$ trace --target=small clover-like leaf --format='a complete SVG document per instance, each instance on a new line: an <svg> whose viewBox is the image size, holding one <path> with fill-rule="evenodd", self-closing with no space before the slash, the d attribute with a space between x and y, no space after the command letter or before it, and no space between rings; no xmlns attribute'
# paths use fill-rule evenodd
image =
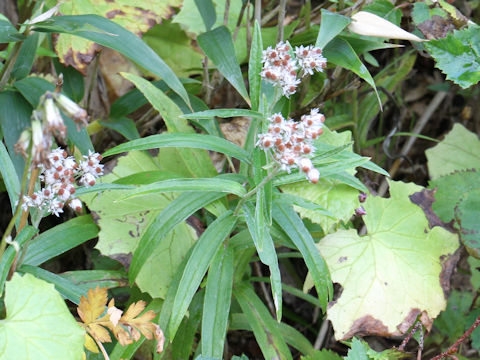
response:
<svg viewBox="0 0 480 360"><path fill-rule="evenodd" d="M84 338L85 331L77 324L59 293L55 290L54 286L29 274L21 276L16 272L11 280L6 283L5 305L7 310L7 315L5 319L0 321L0 359L31 359L40 360L63 359L78 360L82 359Z"/></svg>
<svg viewBox="0 0 480 360"><path fill-rule="evenodd" d="M359 333L387 336L404 334L415 321L418 315L422 314L422 319L427 327L431 326L431 319L435 318L445 307L446 303L441 282L445 284L448 280L442 272L445 258L454 253L458 246L458 237L437 225L430 229L428 221L422 209L410 201L409 196L421 190L420 186L391 181L390 186L390 199L369 196L364 205L367 214L363 217L369 234L360 237L355 230L341 230L327 236L319 242L318 247L326 261L333 281L342 285L343 291L339 297L327 310L327 317L332 321L336 339L345 339Z"/></svg>

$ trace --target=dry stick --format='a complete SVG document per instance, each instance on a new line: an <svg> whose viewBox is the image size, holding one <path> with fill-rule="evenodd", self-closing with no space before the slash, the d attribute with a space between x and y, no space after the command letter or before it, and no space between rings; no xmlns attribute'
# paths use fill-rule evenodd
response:
<svg viewBox="0 0 480 360"><path fill-rule="evenodd" d="M433 114L445 98L447 94L446 92L438 92L434 97L421 117L418 122L415 126L412 132L414 134L420 134L427 123ZM404 160L404 157L407 156L411 149L417 138L416 136L411 136L404 145L400 153L399 157L394 163L391 168L389 172L391 178L393 178ZM381 185L378 191L378 196L383 196L386 192L388 188L388 184L386 180L384 180Z"/></svg>
<svg viewBox="0 0 480 360"><path fill-rule="evenodd" d="M255 0L255 4L254 15L255 20L257 21L260 26L261 22L261 10L262 0Z"/></svg>
<svg viewBox="0 0 480 360"><path fill-rule="evenodd" d="M267 302L268 307L273 317L274 316L275 318L276 310L275 312L275 307L269 292L267 288L265 283L261 280L259 283L265 299ZM263 276L260 266L259 262L258 261L254 263L254 266L256 274L259 278L262 278Z"/></svg>
<svg viewBox="0 0 480 360"><path fill-rule="evenodd" d="M230 5L230 0L226 0L225 4L224 17L224 26L228 26L229 11Z"/></svg>
<svg viewBox="0 0 480 360"><path fill-rule="evenodd" d="M261 21L261 24L262 26L266 24L279 12L280 8L280 7L278 4L277 6L265 15L263 17Z"/></svg>
<svg viewBox="0 0 480 360"><path fill-rule="evenodd" d="M438 355L431 359L432 360L439 360L448 357L453 354L457 352L458 352L458 348L462 342L466 340L471 334L480 324L480 315L466 332L453 344L444 352L439 355Z"/></svg>
<svg viewBox="0 0 480 360"><path fill-rule="evenodd" d="M324 343L329 327L329 320L325 319L323 321L317 337L314 344L314 349L319 351Z"/></svg>
<svg viewBox="0 0 480 360"><path fill-rule="evenodd" d="M282 42L284 37L284 24L286 12L286 6L287 0L280 0L280 2L279 7L280 5L278 20L278 30L277 43Z"/></svg>

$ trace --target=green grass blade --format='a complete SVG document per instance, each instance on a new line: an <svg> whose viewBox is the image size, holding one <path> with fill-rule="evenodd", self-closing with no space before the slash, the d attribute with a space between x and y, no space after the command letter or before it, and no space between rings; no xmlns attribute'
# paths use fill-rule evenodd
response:
<svg viewBox="0 0 480 360"><path fill-rule="evenodd" d="M249 87L251 103L251 109L257 111L259 108L261 88L261 78L260 74L263 65L262 62L263 48L261 32L260 26L256 20L253 29L252 41L250 51L249 67L248 70Z"/></svg>
<svg viewBox="0 0 480 360"><path fill-rule="evenodd" d="M15 171L15 168L11 159L3 142L0 142L0 172L8 194L10 201L12 212L12 214L15 210L16 205L20 192L20 182L18 177Z"/></svg>
<svg viewBox="0 0 480 360"><path fill-rule="evenodd" d="M263 114L259 113L259 112L246 109L211 109L213 110L208 110L187 114L182 115L181 117L187 119L195 119L210 118L214 116L222 118L239 117L244 116L246 117L263 118Z"/></svg>

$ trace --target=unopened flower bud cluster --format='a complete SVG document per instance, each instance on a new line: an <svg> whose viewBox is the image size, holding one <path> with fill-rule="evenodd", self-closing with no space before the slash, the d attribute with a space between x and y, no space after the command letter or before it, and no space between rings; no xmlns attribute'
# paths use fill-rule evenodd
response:
<svg viewBox="0 0 480 360"><path fill-rule="evenodd" d="M280 113L273 114L268 120L270 122L267 133L260 134L257 145L264 150L272 149L274 160L281 165L282 170L290 172L292 168L298 168L306 174L307 179L313 183L317 183L319 179L319 172L313 165L309 157L314 153L315 149L312 143L319 136L323 133L323 125L325 118L323 114L319 113L319 109L312 109L310 114L302 116L300 121L295 121L291 119L286 120Z"/></svg>
<svg viewBox="0 0 480 360"><path fill-rule="evenodd" d="M263 68L261 72L262 77L276 86L281 87L284 95L288 97L295 93L300 82L298 71L300 71L301 78L307 75L313 75L314 71L322 72L326 65L326 60L322 55L322 49L311 46L306 47L302 46L295 48L295 59L290 54L291 47L288 44L281 42L275 48L269 47L263 51Z"/></svg>
<svg viewBox="0 0 480 360"><path fill-rule="evenodd" d="M40 100L40 104L37 109L32 112L32 124L31 129L25 130L21 135L15 146L16 152L20 153L26 158L28 154L28 150L31 145L32 162L33 166L38 166L45 163L48 168L48 162L47 157L53 143L53 136L57 136L61 139L65 139L67 131L60 110L73 119L78 124L88 125L88 120L87 112L67 97L60 93L46 92Z"/></svg>
<svg viewBox="0 0 480 360"><path fill-rule="evenodd" d="M51 213L57 216L63 212L64 205L68 203L71 208L78 212L82 211L82 204L80 200L74 197L76 190L75 185L77 184L88 187L95 185L97 177L103 175L103 165L99 163L102 158L100 154L89 151L88 156L84 156L84 160L79 163L71 156L67 156L66 152L60 148L56 148L47 155L48 167L43 164L39 165L42 170L40 177L44 184L42 189L34 193L31 197L25 195L23 198L22 208L26 210L30 207L34 207Z"/></svg>

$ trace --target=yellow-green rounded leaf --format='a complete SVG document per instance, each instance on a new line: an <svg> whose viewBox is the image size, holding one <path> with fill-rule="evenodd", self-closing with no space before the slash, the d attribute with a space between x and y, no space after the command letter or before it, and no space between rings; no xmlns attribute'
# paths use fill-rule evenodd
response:
<svg viewBox="0 0 480 360"><path fill-rule="evenodd" d="M423 312L423 318L428 322L435 318L447 306L441 283L443 262L459 247L458 236L436 225L430 230L427 218L422 209L410 201L409 196L421 190L420 186L391 181L390 186L391 198L368 197L364 205L367 214L363 218L369 233L360 237L355 230L342 230L324 237L317 245L329 268L333 282L340 284L343 288L341 295L327 310L327 317L333 324L336 339L350 338L358 333L388 336L404 334L415 321L417 316Z"/></svg>
<svg viewBox="0 0 480 360"><path fill-rule="evenodd" d="M5 319L0 321L0 359L30 360L61 360L66 359L73 360L82 359L84 338L85 333L72 316L60 294L55 290L54 285L36 278L32 275L28 274L21 276L16 272L11 280L6 283L5 305L7 310L7 315Z"/></svg>

